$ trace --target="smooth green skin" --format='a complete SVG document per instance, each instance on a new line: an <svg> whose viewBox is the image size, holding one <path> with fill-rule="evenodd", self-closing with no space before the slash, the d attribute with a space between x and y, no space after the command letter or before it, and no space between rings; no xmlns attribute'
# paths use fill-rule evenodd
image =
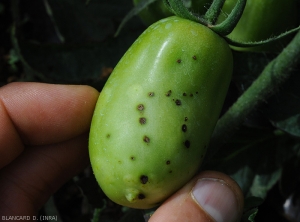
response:
<svg viewBox="0 0 300 222"><path fill-rule="evenodd" d="M232 53L227 43L218 35L206 27L194 22L174 16L159 21L148 28L135 42L125 54L115 68L103 89L96 106L91 126L89 144L90 159L95 176L99 184L107 196L116 203L133 208L150 208L156 206L190 180L199 168L203 158L224 101L231 78L232 72ZM140 124L140 118L146 118L146 124ZM145 141L145 136L150 139Z"/></svg>
<svg viewBox="0 0 300 222"><path fill-rule="evenodd" d="M165 5L164 6L163 0L158 0L150 5L140 12L139 16L145 25L149 26L150 25L159 20L173 15ZM211 0L192 0L190 8L195 12L203 15L211 3L213 1ZM142 0L133 0L133 4L136 5Z"/></svg>
<svg viewBox="0 0 300 222"><path fill-rule="evenodd" d="M228 37L238 41L247 42L254 41L258 41L265 40L289 30L289 29L294 28L298 25L297 16L297 0L247 0L246 6L242 16L232 33L228 35ZM290 36L274 43L269 44L262 46L253 47L249 48L233 47L232 48L239 51L255 51L259 52L263 51L268 52L279 52L283 49L286 44L290 39ZM219 22L224 20L226 14L229 14L235 5L238 0L226 0L222 9L224 13L219 17Z"/></svg>

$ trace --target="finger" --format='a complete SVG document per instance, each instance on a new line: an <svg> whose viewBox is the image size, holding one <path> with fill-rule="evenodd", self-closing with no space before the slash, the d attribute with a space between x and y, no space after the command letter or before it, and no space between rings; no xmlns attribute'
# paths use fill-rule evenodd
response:
<svg viewBox="0 0 300 222"><path fill-rule="evenodd" d="M59 85L36 83L12 83L0 88L0 119L1 123L0 140L0 168L8 164L18 155L24 150L24 143L28 145L43 145L67 140L88 130L96 101L98 97L98 92L90 86L83 86Z"/></svg>
<svg viewBox="0 0 300 222"><path fill-rule="evenodd" d="M243 195L241 190L237 184L228 176L219 172L205 171L195 177L185 186L166 201L160 206L150 219L149 222L163 222L167 221L178 222L206 222L210 221L223 222L230 222L239 221L243 210Z"/></svg>
<svg viewBox="0 0 300 222"><path fill-rule="evenodd" d="M36 212L40 209L53 193L68 180L81 171L87 166L89 161L88 154L87 143L88 135L86 133L73 139L59 144L42 146L40 147L31 147L27 149L14 161L0 171L0 215L7 216L36 216Z"/></svg>

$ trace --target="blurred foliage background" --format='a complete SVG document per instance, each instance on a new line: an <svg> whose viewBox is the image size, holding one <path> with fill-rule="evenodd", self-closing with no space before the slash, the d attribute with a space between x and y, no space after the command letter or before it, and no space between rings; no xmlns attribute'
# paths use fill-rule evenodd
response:
<svg viewBox="0 0 300 222"><path fill-rule="evenodd" d="M125 52L140 34L147 28L141 21L138 16L133 16L125 25L117 37L113 37L123 19L134 6L131 0L57 0L0 0L0 86L15 81L28 81L70 84L87 84L101 90L114 67ZM300 80L299 73L300 69L299 65L293 71L292 77L260 107L248 117L232 139L211 160L207 160L202 169L218 170L226 173L233 177L240 185L247 199L243 221L252 221L248 215L256 215L256 221L299 221L300 203L300 94L299 86ZM143 215L147 215L147 212L125 208L115 204L108 199L99 188L93 176L91 169L87 167L85 171L75 177L63 186L48 202L39 213L43 215L59 215L59 221L101 221L105 222L122 221L144 221ZM234 52L234 74L224 107L223 113L251 84L264 68L277 55L269 53L256 53Z"/></svg>

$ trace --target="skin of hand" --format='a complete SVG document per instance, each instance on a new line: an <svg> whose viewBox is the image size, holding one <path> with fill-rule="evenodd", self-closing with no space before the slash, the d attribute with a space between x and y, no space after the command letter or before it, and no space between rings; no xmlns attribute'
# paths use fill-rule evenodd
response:
<svg viewBox="0 0 300 222"><path fill-rule="evenodd" d="M95 105L99 95L98 91L91 87L78 85L61 85L38 83L12 83L0 88L0 187L0 216L36 216L38 211L55 191L59 189L62 185L89 165L88 148L88 133ZM153 215L148 222L172 222L178 221L193 222L222 221L226 222L239 221L243 208L243 195L238 185L229 177L221 173L210 171L205 171L196 176L180 190L163 203Z"/></svg>

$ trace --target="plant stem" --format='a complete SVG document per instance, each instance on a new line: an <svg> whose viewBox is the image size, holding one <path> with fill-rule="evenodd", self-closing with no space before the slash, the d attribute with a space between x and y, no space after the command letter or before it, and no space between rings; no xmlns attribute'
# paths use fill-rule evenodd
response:
<svg viewBox="0 0 300 222"><path fill-rule="evenodd" d="M284 81L288 79L293 72L295 67L300 61L300 32L298 32L294 38L286 48L273 60L268 64L257 79L252 84L237 100L223 116L219 120L213 134L207 159L209 159L215 154L222 144L226 143L243 122L248 115L261 104L264 103L267 98L274 93Z"/></svg>

